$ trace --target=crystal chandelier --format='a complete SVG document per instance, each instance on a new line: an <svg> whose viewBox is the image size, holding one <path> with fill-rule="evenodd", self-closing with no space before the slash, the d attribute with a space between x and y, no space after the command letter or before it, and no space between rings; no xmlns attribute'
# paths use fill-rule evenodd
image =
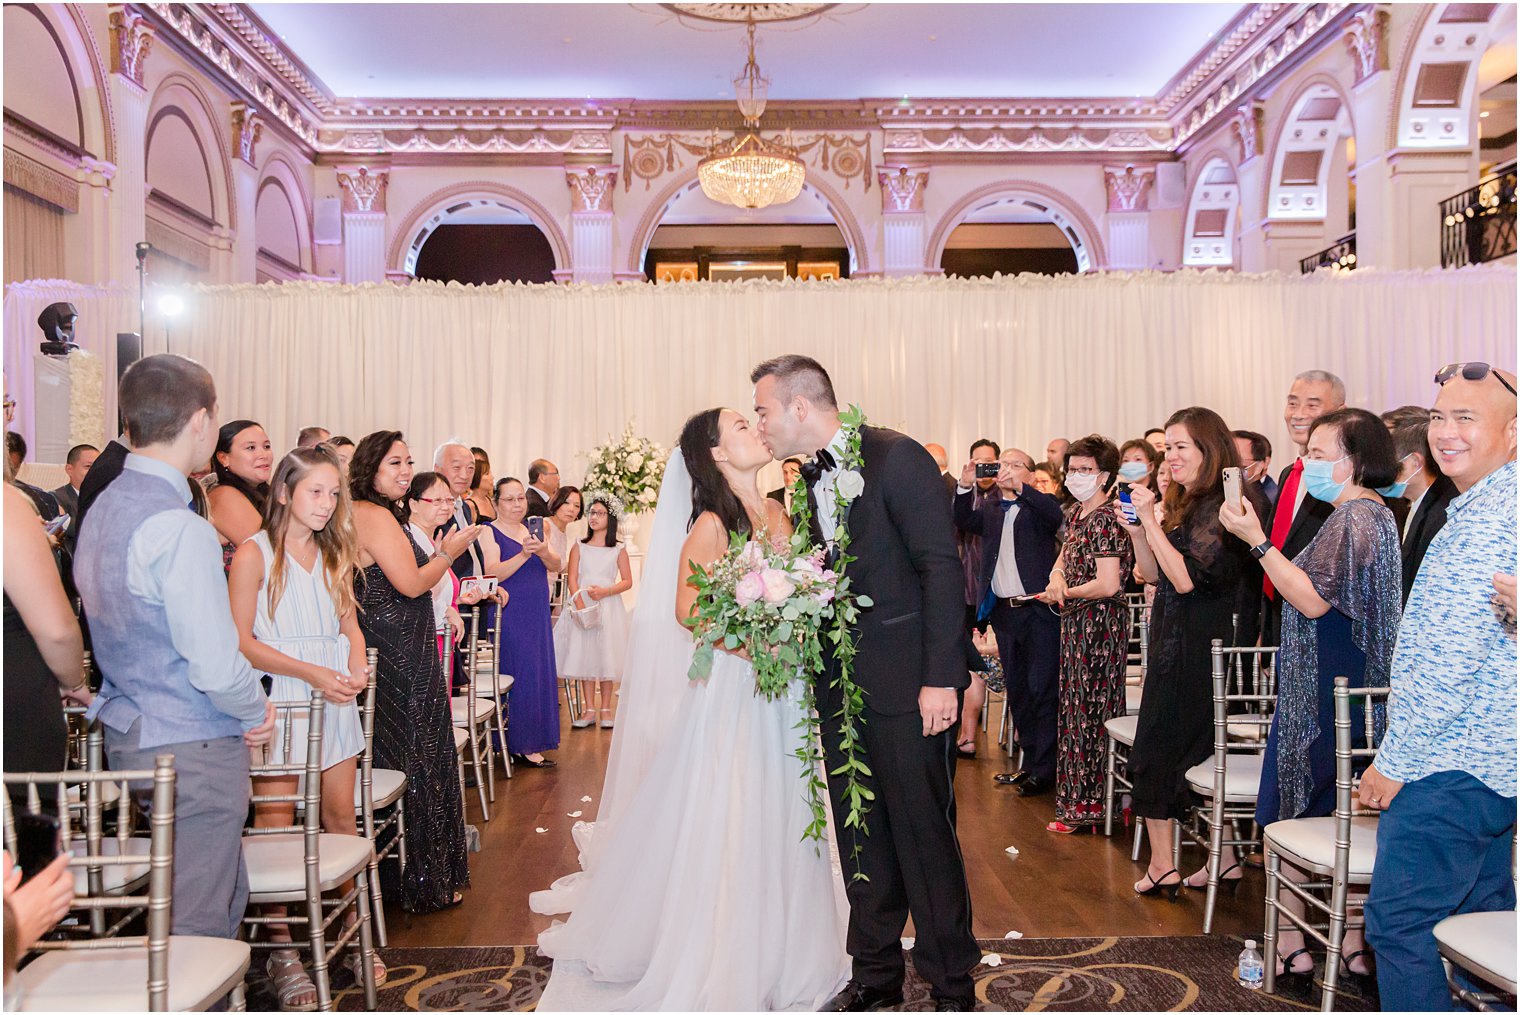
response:
<svg viewBox="0 0 1520 1015"><path fill-rule="evenodd" d="M762 138L758 132L758 122L765 108L770 80L761 73L755 58L755 23L752 17L748 22L748 60L734 83L738 107L744 118L745 128L731 139L712 142L697 168L702 191L712 200L751 209L792 201L800 193L805 177L805 168L794 147Z"/></svg>

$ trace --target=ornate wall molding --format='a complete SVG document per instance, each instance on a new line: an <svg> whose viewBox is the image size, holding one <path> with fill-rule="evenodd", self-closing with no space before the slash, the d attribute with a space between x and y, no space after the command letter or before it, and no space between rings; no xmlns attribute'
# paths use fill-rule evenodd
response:
<svg viewBox="0 0 1520 1015"><path fill-rule="evenodd" d="M386 212L385 198L389 171L383 168L372 169L366 166L340 168L336 175L338 184L343 193L343 209L345 213Z"/></svg>
<svg viewBox="0 0 1520 1015"><path fill-rule="evenodd" d="M108 17L112 35L112 71L130 80L140 88L144 87L144 71L146 59L152 48L155 36L144 17L125 6L113 6Z"/></svg>
<svg viewBox="0 0 1520 1015"><path fill-rule="evenodd" d="M145 220L145 239L157 250L202 272L210 271L212 256L212 245L207 240L190 236L150 213Z"/></svg>
<svg viewBox="0 0 1520 1015"><path fill-rule="evenodd" d="M1115 212L1148 211L1148 195L1155 178L1155 167L1104 166L1105 189L1108 195L1108 211Z"/></svg>
<svg viewBox="0 0 1520 1015"><path fill-rule="evenodd" d="M925 192L927 187L929 174L927 170L914 170L904 166L879 166L877 170L882 192L882 209L884 214L898 214L923 213Z"/></svg>
<svg viewBox="0 0 1520 1015"><path fill-rule="evenodd" d="M68 212L78 212L80 182L6 146L3 155L3 176L4 184L18 189Z"/></svg>
<svg viewBox="0 0 1520 1015"><path fill-rule="evenodd" d="M886 127L883 145L883 154L1054 152L1168 151L1172 149L1172 129L1164 124L1147 127L1062 126L1029 124L1020 126Z"/></svg>
<svg viewBox="0 0 1520 1015"><path fill-rule="evenodd" d="M566 178L570 193L572 213L611 213L618 166L590 166L583 171L579 168L566 170Z"/></svg>
<svg viewBox="0 0 1520 1015"><path fill-rule="evenodd" d="M417 126L388 128L344 126L320 129L315 137L318 151L342 154L455 153L528 154L578 154L611 157L610 135L606 131L507 127Z"/></svg>
<svg viewBox="0 0 1520 1015"><path fill-rule="evenodd" d="M249 109L245 103L234 101L231 106L232 149L236 157L249 165L257 165L256 150L257 143L262 137L264 123L263 118Z"/></svg>
<svg viewBox="0 0 1520 1015"><path fill-rule="evenodd" d="M1242 165L1264 153L1265 110L1264 103L1257 101L1252 101L1239 107L1231 121L1231 130L1238 147L1237 165Z"/></svg>
<svg viewBox="0 0 1520 1015"><path fill-rule="evenodd" d="M1343 38L1356 67L1355 83L1359 85L1379 72L1389 70L1388 36L1389 14L1384 10L1373 8L1355 13L1348 22Z"/></svg>
<svg viewBox="0 0 1520 1015"><path fill-rule="evenodd" d="M926 265L938 266L951 233L973 210L1004 197L1032 196L1067 221L1087 254L1090 269L1107 267L1108 257L1095 222L1084 212L1081 204L1058 190L1037 182L1020 179L1010 179L989 184L965 194L942 216L931 233L926 249Z"/></svg>

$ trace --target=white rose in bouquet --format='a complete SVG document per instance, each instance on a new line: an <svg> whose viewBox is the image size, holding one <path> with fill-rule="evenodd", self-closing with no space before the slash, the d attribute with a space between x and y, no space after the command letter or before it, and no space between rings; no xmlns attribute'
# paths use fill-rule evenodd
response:
<svg viewBox="0 0 1520 1015"><path fill-rule="evenodd" d="M625 461L627 468L632 472L637 472L643 467L645 460L643 455L635 452L628 455Z"/></svg>

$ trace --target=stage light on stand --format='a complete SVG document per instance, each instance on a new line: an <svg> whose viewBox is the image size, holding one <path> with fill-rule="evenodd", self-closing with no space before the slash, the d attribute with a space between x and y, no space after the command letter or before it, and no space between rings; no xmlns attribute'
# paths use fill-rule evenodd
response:
<svg viewBox="0 0 1520 1015"><path fill-rule="evenodd" d="M179 295L172 293L165 293L158 298L157 305L158 310L163 320L165 333L165 352L171 352L172 328L172 322L184 312L185 306L183 299Z"/></svg>

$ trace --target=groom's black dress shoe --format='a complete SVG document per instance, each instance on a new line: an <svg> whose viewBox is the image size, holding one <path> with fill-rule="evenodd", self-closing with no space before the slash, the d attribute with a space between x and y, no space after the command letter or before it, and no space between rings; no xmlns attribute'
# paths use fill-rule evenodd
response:
<svg viewBox="0 0 1520 1015"><path fill-rule="evenodd" d="M993 776L995 783L1002 785L1010 785L1017 786L1031 777L1027 771L1021 770L1013 773L998 773Z"/></svg>
<svg viewBox="0 0 1520 1015"><path fill-rule="evenodd" d="M935 1001L935 1010L942 1012L967 1012L976 1010L974 999L969 1000L943 997L937 997Z"/></svg>
<svg viewBox="0 0 1520 1015"><path fill-rule="evenodd" d="M903 998L901 988L892 991L869 988L852 978L840 992L819 1010L823 1012L866 1012L877 1011L902 1004Z"/></svg>
<svg viewBox="0 0 1520 1015"><path fill-rule="evenodd" d="M1029 797L1042 795L1051 791L1054 787L1051 781L1034 776L1030 776L1019 784L1017 788L1018 794L1023 797Z"/></svg>

